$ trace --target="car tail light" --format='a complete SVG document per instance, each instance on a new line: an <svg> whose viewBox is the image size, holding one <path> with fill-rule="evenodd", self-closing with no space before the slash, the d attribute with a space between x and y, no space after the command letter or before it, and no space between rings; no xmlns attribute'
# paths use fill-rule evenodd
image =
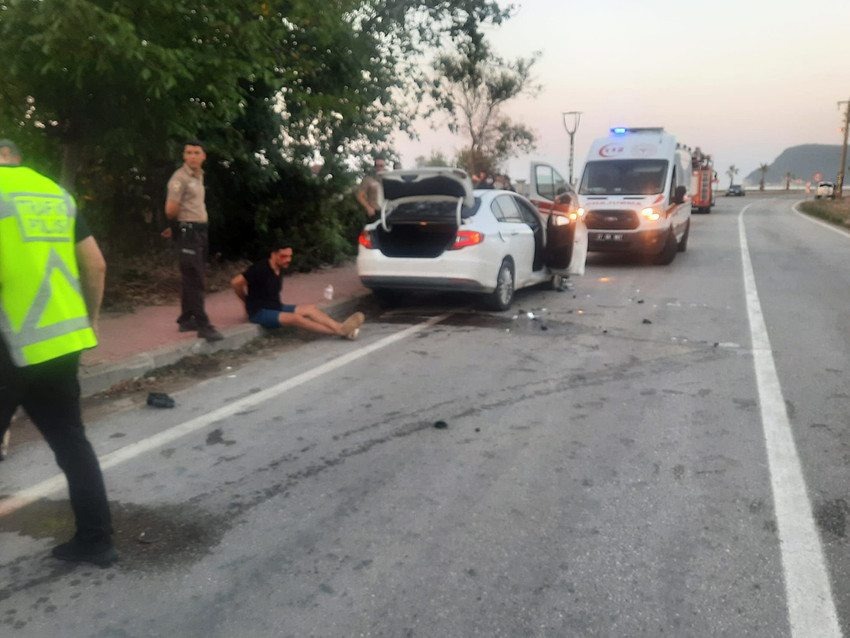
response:
<svg viewBox="0 0 850 638"><path fill-rule="evenodd" d="M359 237L358 241L360 245L367 249L374 249L375 247L372 243L369 231L364 229L361 233Z"/></svg>
<svg viewBox="0 0 850 638"><path fill-rule="evenodd" d="M480 244L484 238L484 234L476 231L458 231L456 235L454 244L448 249L453 250L461 249L465 247Z"/></svg>

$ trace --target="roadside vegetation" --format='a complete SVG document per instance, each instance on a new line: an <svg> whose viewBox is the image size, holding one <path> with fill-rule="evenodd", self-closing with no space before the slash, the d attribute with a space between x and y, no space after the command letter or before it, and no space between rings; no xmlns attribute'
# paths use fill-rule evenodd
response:
<svg viewBox="0 0 850 638"><path fill-rule="evenodd" d="M807 201L800 204L800 209L807 214L814 216L836 225L846 228L850 227L850 197L846 197L841 199L827 199Z"/></svg>
<svg viewBox="0 0 850 638"><path fill-rule="evenodd" d="M269 0L257 3L209 0L199 3L176 3L165 0L120 3L102 0L0 0L0 54L5 62L0 71L0 137L12 138L23 151L25 164L59 181L74 197L109 261L107 302L122 303L125 297L155 297L170 284L163 263L176 279L176 267L160 234L165 228L165 184L180 160L184 140L198 137L207 145L206 179L212 265L260 258L273 240L283 237L296 245L295 271L345 262L355 254L365 214L352 195L375 153L397 161L391 140L395 131L411 132L414 119L428 115L437 128L459 116L451 96L473 95L492 107L484 127L465 119L455 129L469 135L469 158L493 153L495 163L509 157L511 146L528 147L532 133L493 114L503 102L531 89L529 70L535 57L509 62L491 57L485 34L509 18L513 8L503 9L497 0L345 0L317 3L313 0ZM476 90L477 80L486 79L486 96Z"/></svg>

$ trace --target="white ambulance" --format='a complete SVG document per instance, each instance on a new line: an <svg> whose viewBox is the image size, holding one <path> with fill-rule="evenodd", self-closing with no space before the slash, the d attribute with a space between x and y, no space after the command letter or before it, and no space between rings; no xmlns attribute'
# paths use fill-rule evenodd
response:
<svg viewBox="0 0 850 638"><path fill-rule="evenodd" d="M678 145L674 136L665 133L663 128L614 128L609 136L596 139L591 146L578 191L588 233L588 250L598 252L624 252L651 255L658 264L670 264L678 252L686 251L690 225L691 205L688 198L691 176L691 154Z"/></svg>

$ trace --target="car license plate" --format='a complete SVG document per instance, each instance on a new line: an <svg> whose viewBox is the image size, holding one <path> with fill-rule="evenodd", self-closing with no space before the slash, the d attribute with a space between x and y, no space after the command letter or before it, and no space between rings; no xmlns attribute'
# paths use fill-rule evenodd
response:
<svg viewBox="0 0 850 638"><path fill-rule="evenodd" d="M616 242L619 241L623 241L623 233L597 233L595 239L602 241L612 241Z"/></svg>

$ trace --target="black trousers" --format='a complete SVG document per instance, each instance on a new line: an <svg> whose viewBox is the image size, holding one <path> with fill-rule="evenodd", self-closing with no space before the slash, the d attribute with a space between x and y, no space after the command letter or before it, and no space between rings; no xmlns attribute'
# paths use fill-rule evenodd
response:
<svg viewBox="0 0 850 638"><path fill-rule="evenodd" d="M208 234L206 224L179 224L177 242L179 253L179 265L182 278L181 313L177 320L180 324L194 319L199 327L207 326L210 322L204 308L205 288L205 273L208 250Z"/></svg>
<svg viewBox="0 0 850 638"><path fill-rule="evenodd" d="M84 543L98 543L109 539L111 532L111 515L99 461L85 434L80 407L80 388L77 375L80 353L69 354L47 362L21 368L13 366L5 344L0 339L0 435L5 432L16 409L22 406L54 452L57 463L64 473L68 483L70 502L76 520L77 536Z"/></svg>

